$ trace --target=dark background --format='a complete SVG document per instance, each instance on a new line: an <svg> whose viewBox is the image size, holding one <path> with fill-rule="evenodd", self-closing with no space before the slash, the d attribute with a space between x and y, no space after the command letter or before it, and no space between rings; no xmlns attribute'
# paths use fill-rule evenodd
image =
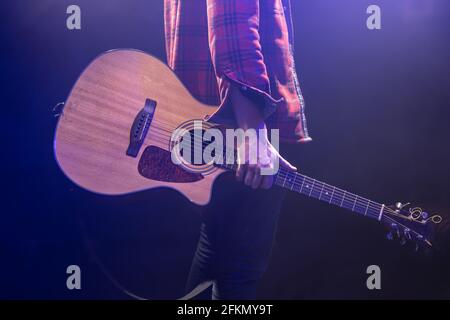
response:
<svg viewBox="0 0 450 320"><path fill-rule="evenodd" d="M59 102L64 101L83 68L101 52L114 48L138 48L165 60L162 1L126 0L79 0L75 2L62 0L12 0L0 3L0 44L2 163L2 197L0 226L0 298L17 299L55 299L129 298L102 273L91 252L91 248L118 282L130 291L148 298L175 298L181 296L198 235L199 209L173 191L155 190L124 197L111 198L91 194L76 187L61 173L54 159L52 144L56 120L51 109ZM387 204L399 201L410 201L435 213L450 214L449 180L450 54L450 2L446 0L293 0L297 67L306 102L310 133L315 142L296 147L293 159L303 173ZM261 298L450 298L450 282L445 259L414 254L385 239L385 230L374 222L317 201L292 194L286 200L280 221L271 263L258 291ZM80 5L82 15L82 31L69 31L66 27L66 7L71 4ZM382 273L382 290L369 291L366 287L366 267L372 264L380 265ZM380 5L382 12L382 30L371 31L366 28L366 8L371 4ZM66 266L78 264L82 270L82 290L69 291L66 287Z"/></svg>

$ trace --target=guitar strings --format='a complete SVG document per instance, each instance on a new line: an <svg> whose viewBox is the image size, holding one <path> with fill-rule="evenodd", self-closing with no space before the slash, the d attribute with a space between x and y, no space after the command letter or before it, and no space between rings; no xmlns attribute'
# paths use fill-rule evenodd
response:
<svg viewBox="0 0 450 320"><path fill-rule="evenodd" d="M360 196L339 188L332 186L328 184L309 177L296 172L292 172L296 176L300 176L303 180L301 183L296 181L293 183L293 187L299 187L300 185L300 190L293 190L300 192L304 191L303 186L305 183L311 186L310 191L308 195L314 197L319 193L318 199L322 200L320 198L324 191L331 194L329 203L335 204L333 201L334 195L341 196L342 198L340 206L344 206L345 203L353 203L352 209L357 208L357 204L361 208L365 207L375 209L378 213L382 205L376 202L366 198ZM292 173L280 171L278 175L282 179L287 177L287 176ZM317 186L317 184L322 184L324 187ZM385 208L389 209L388 207Z"/></svg>
<svg viewBox="0 0 450 320"><path fill-rule="evenodd" d="M386 206L382 207L382 205L373 201L333 186L327 184L306 176L297 172L292 172L294 174L294 181L289 183L293 184L291 190L293 190L302 193L301 191L294 190L294 187L303 187L296 180L297 175L303 178L302 185L306 182L311 185L310 193L307 196L314 197L312 193L319 192L319 188L316 184L316 182L322 184L321 192L327 190L326 192L332 191L333 195L330 199L329 203L338 206L338 204L331 202L334 195L340 196L342 196L342 201L340 207L344 207L345 197L353 197L353 202L354 204L351 210L354 211L358 204L361 208L363 205L367 206L367 213L369 216L378 219L381 212L381 219L394 224L401 226L404 230L408 230L418 238L420 237L424 238L421 234L383 213L393 214L394 215L398 213ZM286 179L290 172L281 170L276 176L275 179ZM194 148L199 145L198 138L194 138ZM202 141L201 147L204 147L209 141ZM171 133L171 131L160 128L157 128L161 131ZM226 160L231 154L225 153ZM165 141L167 141L167 137L163 136ZM224 168L230 169L226 164ZM230 170L236 170L233 166ZM233 153L233 157L237 156Z"/></svg>
<svg viewBox="0 0 450 320"><path fill-rule="evenodd" d="M333 194L330 197L330 203L337 205L332 200L335 195L342 196L341 204L341 208L345 202L354 204L352 208L356 208L357 204L360 207L365 207L376 210L378 213L382 206L382 205L376 202L366 198L357 195L342 189L338 188L296 172L291 172L295 176L299 176L303 179L302 183L294 181L293 185L300 188L299 192L305 190L301 187L306 183L311 185L309 196L313 196L314 192L316 196L318 192L319 194L318 199L322 200L320 198L323 191ZM287 171L281 171L276 175L282 178L280 179L284 179L291 173ZM384 207L390 212L394 213L396 212L388 207ZM316 182L323 185L323 187L317 186ZM350 196L351 198L346 199L344 198ZM378 218L378 214L376 215Z"/></svg>
<svg viewBox="0 0 450 320"><path fill-rule="evenodd" d="M377 214L373 216L373 217L378 219L379 213L382 208L383 208L383 213L386 211L391 214L397 214L397 212L390 208L385 206L384 207L380 204L376 204L379 206L378 208L373 206L369 208L376 210ZM414 230L412 230L403 224L394 219L389 216L383 214L382 216L382 217L390 222L400 225L404 228L409 230L409 231L414 233L417 236L421 236L419 233ZM310 183L312 181L318 181L316 180L300 174L296 173L297 174L304 177L305 179L309 179ZM354 195L346 191L339 189L345 193L352 195ZM367 199L366 200L375 204L375 202L371 200ZM281 174L285 173L287 172L280 171ZM362 197L355 195L356 197L361 198L363 198ZM338 204L332 203L336 205ZM340 207L342 207L341 204ZM323 182L318 182L321 183ZM336 187L331 187L334 188Z"/></svg>
<svg viewBox="0 0 450 320"><path fill-rule="evenodd" d="M413 233L418 238L423 236L419 233L417 231L413 230L389 216L384 214L382 214L382 220L383 219L387 220L389 222L394 223L397 225L399 225ZM378 213L375 215L373 215L373 217L378 219L379 214L381 209L383 209L382 213L386 212L393 214L397 214L397 212L390 208L385 206L383 208L381 204L378 204L380 208L374 207L368 207L372 209L373 209ZM298 173L292 172L301 176L305 179L309 179L311 183L311 181L318 181L314 179ZM342 191L347 194L354 195L350 193L345 191L338 188L335 188ZM286 172L280 171L281 174L285 174L290 172ZM366 200L375 204L375 202L371 200L367 199ZM330 202L328 203L333 204L337 206L337 204ZM361 197L356 195L356 197L361 198L363 197ZM324 185L328 185L322 182L321 182L319 182L324 184ZM311 192L310 195L308 196L311 196ZM340 207L342 207L341 204ZM352 211L354 211L353 208Z"/></svg>
<svg viewBox="0 0 450 320"><path fill-rule="evenodd" d="M321 191L330 192L334 189L334 195L338 196L342 196L342 202L344 205L345 201L354 203L354 209L357 205L360 207L366 207L375 210L379 211L381 205L373 201L338 188L316 180L311 178L304 175L297 174L304 178L302 185L306 182L308 184L312 185L311 190L309 195L312 196L313 193ZM208 141L199 141L200 137L194 136L194 147L205 147ZM277 178L280 179L286 178L289 173L281 171L277 174ZM228 153L227 150L224 155L226 159L231 158L237 158L235 154ZM292 184L293 187L301 187L300 182L296 181L295 175ZM315 183L318 182L323 185L323 188L318 187ZM223 144L221 144L217 147L222 147L223 149ZM235 170L235 167L230 169ZM224 165L229 169L227 165Z"/></svg>
<svg viewBox="0 0 450 320"><path fill-rule="evenodd" d="M314 183L318 182L322 184L326 192L331 192L334 188L334 195L338 196L342 196L342 203L344 204L346 200L354 203L354 209L357 205L360 207L365 207L369 208L373 210L380 211L381 205L373 201L338 188L331 186L327 184L298 173L296 173L304 179L302 184L306 183L312 185L311 190L309 195L311 196L315 192L319 192L319 187ZM201 145L198 137L194 136L194 147L205 147L209 141L201 141ZM288 172L280 171L277 175L276 179L285 178L287 177ZM231 154L226 151L224 155L226 159L236 157L235 153ZM301 187L300 182L297 182L294 175L294 182L292 182L292 186ZM235 170L235 167L229 168L225 164L225 168ZM222 147L223 149L223 144L221 144L217 147ZM344 198L347 197L347 199Z"/></svg>
<svg viewBox="0 0 450 320"><path fill-rule="evenodd" d="M290 189L297 192L306 194L311 197L314 197L325 202L325 195L330 197L328 203L343 207L348 207L344 204L352 204L351 208L354 210L360 208L366 208L366 213L374 217L378 217L382 205L371 200L354 194L311 178L296 172L293 172L294 176L294 182L289 182L291 185ZM292 173L280 171L277 175L278 180L283 179L283 186L285 186L286 178ZM302 181L297 182L297 176L301 177ZM340 202L336 203L334 198L339 201L338 197L342 198ZM308 189L302 188L306 184ZM316 185L322 183L322 187ZM372 209L375 213L373 213L368 209ZM298 190L294 187L300 187ZM324 194L323 199L322 194ZM309 193L306 191L309 190Z"/></svg>
<svg viewBox="0 0 450 320"><path fill-rule="evenodd" d="M302 193L302 187L305 182L311 186L310 192L307 196L314 197L319 191L320 193L327 192L333 192L329 203L337 206L339 205L333 202L333 198L335 195L343 198L339 207L344 207L345 202L353 202L352 211L358 207L367 207L367 212L370 216L378 218L380 209L382 205L369 199L360 196L309 177L296 172L292 172L296 174L290 182L292 190ZM171 138L174 128L169 123L162 121L158 121L156 126L153 126L154 129L165 133L169 133ZM280 170L274 179L282 179L286 180L290 172ZM384 215L382 217L407 229L407 227L388 216ZM398 213L385 205L383 213L386 209L387 213L396 214ZM302 184L296 181L297 174L303 179ZM194 137L194 148L199 144L198 138ZM202 141L201 146L204 147L208 142ZM232 154L225 153L225 157L227 158ZM322 184L322 187L317 186L316 183ZM169 136L162 135L167 140ZM300 187L300 190L294 190L296 187ZM409 230L418 235L420 235L413 230ZM319 195L319 200L321 200L321 195Z"/></svg>

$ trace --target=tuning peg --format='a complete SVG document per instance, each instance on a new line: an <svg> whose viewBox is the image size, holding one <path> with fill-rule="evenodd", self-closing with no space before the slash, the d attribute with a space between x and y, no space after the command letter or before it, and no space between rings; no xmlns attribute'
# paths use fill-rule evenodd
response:
<svg viewBox="0 0 450 320"><path fill-rule="evenodd" d="M404 204L400 202L397 202L395 205L396 210L397 212L401 210L405 207L411 204L409 202Z"/></svg>

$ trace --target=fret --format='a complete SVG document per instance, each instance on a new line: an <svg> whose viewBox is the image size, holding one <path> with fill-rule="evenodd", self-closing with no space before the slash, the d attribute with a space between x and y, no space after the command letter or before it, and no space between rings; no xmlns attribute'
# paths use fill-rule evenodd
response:
<svg viewBox="0 0 450 320"><path fill-rule="evenodd" d="M356 203L357 203L358 196L356 196L354 202L352 209L352 211L354 211Z"/></svg>
<svg viewBox="0 0 450 320"><path fill-rule="evenodd" d="M367 199L317 180L308 177L301 174L284 171L280 171L275 180L276 184L283 187L306 195L337 206L342 207L369 217L379 219L383 214L383 206L379 204ZM279 175L284 173L284 178Z"/></svg>
<svg viewBox="0 0 450 320"><path fill-rule="evenodd" d="M314 187L314 184L316 180L314 178L313 180L312 187L310 189L309 196L311 196L312 191Z"/></svg>
<svg viewBox="0 0 450 320"><path fill-rule="evenodd" d="M365 208L364 216L368 215L367 214L367 211L369 207L370 203L370 199L367 203L366 210Z"/></svg>
<svg viewBox="0 0 450 320"><path fill-rule="evenodd" d="M361 197L358 197L358 200L355 206L355 207L354 211L359 213L363 215L366 215L366 211L369 205L369 200Z"/></svg>
<svg viewBox="0 0 450 320"><path fill-rule="evenodd" d="M311 183L310 189L309 196L313 198L317 198L316 195L316 190L318 181L314 180L313 181L312 185Z"/></svg>
<svg viewBox="0 0 450 320"><path fill-rule="evenodd" d="M371 218L378 219L380 209L382 208L382 205L378 203L372 201L368 201L371 203L368 206L368 208L366 216Z"/></svg>
<svg viewBox="0 0 450 320"><path fill-rule="evenodd" d="M321 193L324 185L324 183L316 180L314 181L314 185L311 196L315 198L320 200Z"/></svg>
<svg viewBox="0 0 450 320"><path fill-rule="evenodd" d="M346 208L352 211L354 211L354 207L356 203L356 198L351 198L355 196L354 194L350 193L345 191L345 195L343 200L343 204L342 207Z"/></svg>
<svg viewBox="0 0 450 320"><path fill-rule="evenodd" d="M301 177L303 178L301 186L299 191L301 194L302 190L305 180L306 177L305 176Z"/></svg>
<svg viewBox="0 0 450 320"><path fill-rule="evenodd" d="M294 185L293 181L292 180L292 176L291 178L292 173L291 172L287 172L286 171L285 176L284 186L291 190L292 190L292 189Z"/></svg>
<svg viewBox="0 0 450 320"><path fill-rule="evenodd" d="M329 203L331 204L333 197L336 187L333 187L333 189L330 199Z"/></svg>
<svg viewBox="0 0 450 320"><path fill-rule="evenodd" d="M320 192L319 197L318 199L321 200L321 196L323 191L324 185L324 183L322 183L322 187Z"/></svg>
<svg viewBox="0 0 450 320"><path fill-rule="evenodd" d="M344 192L340 206L341 208L343 205L346 192L345 190Z"/></svg>
<svg viewBox="0 0 450 320"><path fill-rule="evenodd" d="M380 209L378 217L377 216L378 221L381 221L382 218L385 205L383 204L382 204Z"/></svg>
<svg viewBox="0 0 450 320"><path fill-rule="evenodd" d="M294 190L295 185L296 181L297 174L295 173L294 172L294 176L291 186L291 190Z"/></svg>
<svg viewBox="0 0 450 320"><path fill-rule="evenodd" d="M343 200L344 194L345 192L342 190L338 188L337 187L334 191L333 199L332 199L331 203L337 206L341 206L341 204ZM341 196L342 198L342 199L340 198Z"/></svg>
<svg viewBox="0 0 450 320"><path fill-rule="evenodd" d="M329 184L324 183L323 186L321 196L318 198L321 200L327 202L330 200L331 200L331 186L327 185Z"/></svg>
<svg viewBox="0 0 450 320"><path fill-rule="evenodd" d="M311 186L312 185L307 182L309 181L306 181L305 188L305 190L303 192L304 194L309 196L310 195L310 191L309 193Z"/></svg>
<svg viewBox="0 0 450 320"><path fill-rule="evenodd" d="M297 173L293 172L295 173L292 173L292 176L290 180L291 184L290 190L293 191L298 191L296 187L298 187L297 183L296 179L297 181Z"/></svg>
<svg viewBox="0 0 450 320"><path fill-rule="evenodd" d="M342 207L347 209L353 211L353 201L351 197L351 193L345 191L345 196L343 197L342 206Z"/></svg>

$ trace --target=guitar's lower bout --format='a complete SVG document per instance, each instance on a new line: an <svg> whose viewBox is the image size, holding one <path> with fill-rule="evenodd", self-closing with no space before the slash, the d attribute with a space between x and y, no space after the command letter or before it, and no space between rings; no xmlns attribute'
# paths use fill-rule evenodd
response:
<svg viewBox="0 0 450 320"><path fill-rule="evenodd" d="M183 123L192 119L203 119L206 115L215 113L217 107L205 105L194 99L172 71L161 61L143 52L127 49L110 51L99 56L84 70L71 91L57 125L54 146L57 163L64 173L77 185L89 191L104 195L123 195L160 187L170 188L179 191L194 203L203 205L208 203L211 195L211 187L220 170L206 175L185 170L172 163L169 149L171 133Z"/></svg>
<svg viewBox="0 0 450 320"><path fill-rule="evenodd" d="M139 161L138 168L139 173L144 177L154 180L166 182L179 183L184 183L195 182L203 179L204 177L200 174L188 172L173 163L171 159L171 153L168 151L155 146L148 146L144 151Z"/></svg>

